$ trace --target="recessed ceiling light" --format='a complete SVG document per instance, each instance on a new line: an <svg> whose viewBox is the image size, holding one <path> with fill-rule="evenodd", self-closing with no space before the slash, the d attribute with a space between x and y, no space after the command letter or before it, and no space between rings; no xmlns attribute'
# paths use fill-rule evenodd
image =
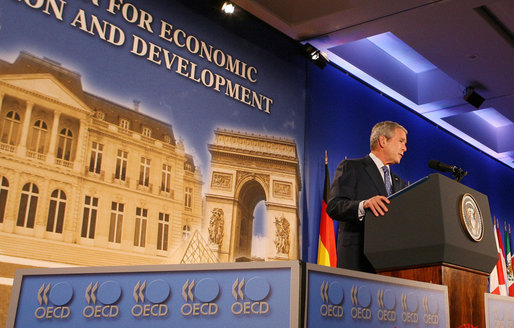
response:
<svg viewBox="0 0 514 328"><path fill-rule="evenodd" d="M512 124L512 122L508 118L504 116L495 109L490 107L491 108L486 108L481 110L477 110L472 113L474 113L483 119L496 128L501 127Z"/></svg>
<svg viewBox="0 0 514 328"><path fill-rule="evenodd" d="M366 38L371 42L391 56L416 73L422 73L431 70L436 69L436 66L422 56L391 32L387 32L380 34Z"/></svg>
<svg viewBox="0 0 514 328"><path fill-rule="evenodd" d="M231 3L229 2L224 2L221 9L224 13L229 14L233 14L235 10L235 6Z"/></svg>

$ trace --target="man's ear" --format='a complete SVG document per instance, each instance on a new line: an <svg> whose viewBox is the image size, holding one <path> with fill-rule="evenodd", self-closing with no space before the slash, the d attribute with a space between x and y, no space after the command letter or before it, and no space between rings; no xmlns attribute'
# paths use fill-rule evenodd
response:
<svg viewBox="0 0 514 328"><path fill-rule="evenodd" d="M381 148L384 148L385 146L386 140L387 142L387 137L383 135L379 136L379 144Z"/></svg>

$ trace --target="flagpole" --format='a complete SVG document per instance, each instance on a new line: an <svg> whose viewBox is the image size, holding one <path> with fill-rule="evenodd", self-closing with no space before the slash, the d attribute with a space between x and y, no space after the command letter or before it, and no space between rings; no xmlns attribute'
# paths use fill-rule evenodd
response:
<svg viewBox="0 0 514 328"><path fill-rule="evenodd" d="M514 296L511 291L512 283L513 282L510 275L509 271L509 267L511 255L511 253L508 235L507 224L505 220L504 223L504 247L505 269L505 278L506 282L507 294L510 296Z"/></svg>
<svg viewBox="0 0 514 328"><path fill-rule="evenodd" d="M328 167L328 153L325 149L325 156L323 194L322 205L320 217L320 225L318 243L318 256L317 263L323 265L335 267L337 266L337 260L334 223L326 212L326 208L328 200L328 196L330 187L330 183Z"/></svg>

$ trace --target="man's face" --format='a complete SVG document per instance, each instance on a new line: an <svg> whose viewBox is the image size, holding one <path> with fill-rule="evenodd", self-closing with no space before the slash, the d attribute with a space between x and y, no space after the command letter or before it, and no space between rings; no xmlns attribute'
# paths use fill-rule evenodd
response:
<svg viewBox="0 0 514 328"><path fill-rule="evenodd" d="M395 133L393 137L389 139L384 138L385 140L384 152L386 161L385 165L392 164L399 164L403 156L407 149L406 145L407 141L407 137L405 132L401 128L396 128Z"/></svg>

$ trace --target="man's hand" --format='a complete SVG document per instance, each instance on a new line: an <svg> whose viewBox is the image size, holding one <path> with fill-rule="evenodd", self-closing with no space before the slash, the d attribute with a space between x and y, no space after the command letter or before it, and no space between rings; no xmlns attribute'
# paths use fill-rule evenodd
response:
<svg viewBox="0 0 514 328"><path fill-rule="evenodd" d="M386 204L389 204L390 202L388 198L384 196L377 195L367 200L363 203L363 208L366 209L370 209L375 216L383 216L388 210Z"/></svg>

